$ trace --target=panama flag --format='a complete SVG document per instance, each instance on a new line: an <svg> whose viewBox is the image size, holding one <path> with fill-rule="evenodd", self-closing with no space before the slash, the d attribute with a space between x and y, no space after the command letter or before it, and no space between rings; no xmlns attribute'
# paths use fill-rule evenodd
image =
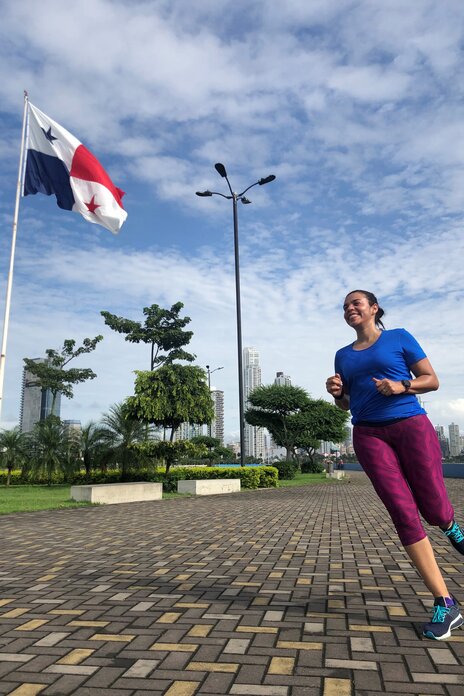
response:
<svg viewBox="0 0 464 696"><path fill-rule="evenodd" d="M26 159L24 179L23 196L40 193L48 195L55 194L58 206L63 209L77 212L90 222L99 224L116 234L128 216L122 205L123 192L115 186L100 163L79 140L29 102L28 107L28 132L26 144Z"/></svg>

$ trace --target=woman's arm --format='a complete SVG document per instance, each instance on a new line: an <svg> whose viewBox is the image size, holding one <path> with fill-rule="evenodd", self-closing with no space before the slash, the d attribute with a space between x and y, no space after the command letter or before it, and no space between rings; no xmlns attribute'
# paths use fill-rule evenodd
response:
<svg viewBox="0 0 464 696"><path fill-rule="evenodd" d="M338 372L336 374L330 377L326 381L326 388L328 392L335 400L335 405L342 410L347 411L350 409L350 402L349 395L345 392L341 376Z"/></svg>
<svg viewBox="0 0 464 696"><path fill-rule="evenodd" d="M336 406L340 409L345 411L349 411L350 409L350 396L345 393L341 399L335 399L335 406Z"/></svg>
<svg viewBox="0 0 464 696"><path fill-rule="evenodd" d="M435 372L430 362L427 358L423 358L411 366L410 370L415 376L410 382L411 386L407 390L401 381L394 381L386 379L379 380L373 377L373 380L378 391L386 396L395 395L404 393L417 394L422 394L432 391L436 391L439 387L439 381Z"/></svg>
<svg viewBox="0 0 464 696"><path fill-rule="evenodd" d="M415 379L411 380L411 386L408 390L409 393L420 394L438 390L439 386L439 380L430 362L427 358L424 358L411 366L410 371L414 374Z"/></svg>

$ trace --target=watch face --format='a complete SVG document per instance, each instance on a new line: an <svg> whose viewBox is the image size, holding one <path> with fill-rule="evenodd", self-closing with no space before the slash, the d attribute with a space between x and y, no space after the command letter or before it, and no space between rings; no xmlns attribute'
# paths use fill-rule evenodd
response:
<svg viewBox="0 0 464 696"><path fill-rule="evenodd" d="M401 381L402 385L404 386L406 390L410 388L411 387L411 383L410 380L405 379Z"/></svg>

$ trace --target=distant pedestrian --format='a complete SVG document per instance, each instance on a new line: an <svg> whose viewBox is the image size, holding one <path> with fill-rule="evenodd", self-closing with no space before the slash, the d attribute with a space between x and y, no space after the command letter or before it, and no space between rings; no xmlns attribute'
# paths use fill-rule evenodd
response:
<svg viewBox="0 0 464 696"><path fill-rule="evenodd" d="M342 471L344 470L344 462L342 458L340 457L338 460L338 469Z"/></svg>
<svg viewBox="0 0 464 696"><path fill-rule="evenodd" d="M340 409L351 411L353 427L353 445L359 461L389 513L404 547L427 587L434 597L434 609L431 621L423 627L423 636L440 641L451 636L451 631L464 623L457 600L449 592L436 560L433 550L419 517L419 511L429 524L439 527L454 547L464 556L464 534L454 518L454 511L448 497L443 478L441 450L436 433L415 395L439 389L438 379L425 353L414 337L403 329L386 330L381 320L384 312L371 292L356 289L347 295L343 306L345 322L356 331L357 339L337 352L335 358L335 374L327 379L326 387Z"/></svg>

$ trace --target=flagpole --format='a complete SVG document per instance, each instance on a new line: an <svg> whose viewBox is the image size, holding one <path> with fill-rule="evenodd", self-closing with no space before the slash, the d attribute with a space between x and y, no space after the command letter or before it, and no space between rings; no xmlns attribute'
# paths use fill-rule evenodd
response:
<svg viewBox="0 0 464 696"><path fill-rule="evenodd" d="M24 108L22 128L21 145L19 164L17 185L12 234L9 272L8 274L5 305L5 310L0 358L0 417L3 403L3 391L5 370L6 350L8 334L9 321L13 275L17 228L19 212L19 205L21 194L23 175L24 152L28 99L28 93L24 90Z"/></svg>

